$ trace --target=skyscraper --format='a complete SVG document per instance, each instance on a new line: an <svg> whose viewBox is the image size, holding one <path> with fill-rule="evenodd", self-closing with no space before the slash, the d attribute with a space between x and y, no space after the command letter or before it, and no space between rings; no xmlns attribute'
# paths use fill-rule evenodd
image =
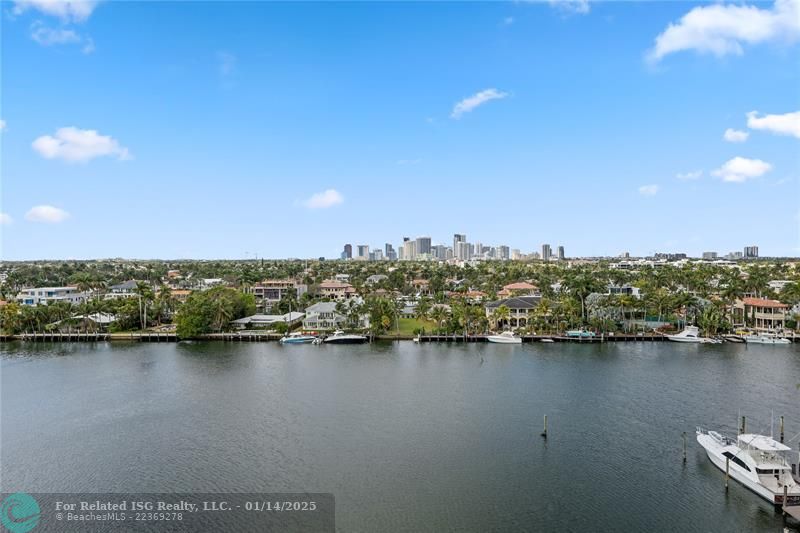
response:
<svg viewBox="0 0 800 533"><path fill-rule="evenodd" d="M551 247L549 244L543 244L542 246L542 250L541 259L544 261L549 261L550 259L552 254Z"/></svg>
<svg viewBox="0 0 800 533"><path fill-rule="evenodd" d="M425 254L431 254L431 238L426 236L417 237L416 242L416 252L418 255Z"/></svg>
<svg viewBox="0 0 800 533"><path fill-rule="evenodd" d="M466 242L466 235L464 234L454 234L453 241L453 248L454 254L458 257L457 251L459 242Z"/></svg>
<svg viewBox="0 0 800 533"><path fill-rule="evenodd" d="M393 247L390 243L385 243L385 259L390 260L395 260L397 259L397 255Z"/></svg>
<svg viewBox="0 0 800 533"><path fill-rule="evenodd" d="M402 258L407 261L416 259L416 241L412 241L404 237L403 249L403 253Z"/></svg>
<svg viewBox="0 0 800 533"><path fill-rule="evenodd" d="M340 257L343 259L352 259L352 245L350 244L345 244L342 252Z"/></svg>
<svg viewBox="0 0 800 533"><path fill-rule="evenodd" d="M557 251L557 258L560 260L564 260L565 258L565 251L564 246L558 246Z"/></svg>
<svg viewBox="0 0 800 533"><path fill-rule="evenodd" d="M510 258L510 250L509 246L501 245L497 247L497 249L498 259L503 260L509 260Z"/></svg>
<svg viewBox="0 0 800 533"><path fill-rule="evenodd" d="M369 246L367 245L358 245L357 248L357 259L368 260L369 258Z"/></svg>
<svg viewBox="0 0 800 533"><path fill-rule="evenodd" d="M744 249L744 258L756 258L760 255L759 254L758 246L752 245L754 246L746 246Z"/></svg>
<svg viewBox="0 0 800 533"><path fill-rule="evenodd" d="M471 244L464 241L455 241L454 255L456 259L463 260L469 260L471 257Z"/></svg>

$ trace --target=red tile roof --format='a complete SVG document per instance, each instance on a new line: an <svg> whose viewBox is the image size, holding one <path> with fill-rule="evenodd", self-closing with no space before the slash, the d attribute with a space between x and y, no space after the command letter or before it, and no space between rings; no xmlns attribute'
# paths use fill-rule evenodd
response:
<svg viewBox="0 0 800 533"><path fill-rule="evenodd" d="M508 290L533 290L537 288L536 286L526 282L518 282L512 283L507 285L502 288Z"/></svg>
<svg viewBox="0 0 800 533"><path fill-rule="evenodd" d="M767 308L788 308L788 305L775 300L768 299L756 298L748 297L743 299L743 303L749 306Z"/></svg>

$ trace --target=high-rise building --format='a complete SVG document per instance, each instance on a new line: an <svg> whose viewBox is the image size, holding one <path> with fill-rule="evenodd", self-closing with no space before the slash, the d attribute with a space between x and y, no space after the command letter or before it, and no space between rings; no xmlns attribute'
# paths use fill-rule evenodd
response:
<svg viewBox="0 0 800 533"><path fill-rule="evenodd" d="M393 261L397 259L397 254L394 249L392 245L389 243L385 243L385 247L384 251L385 259L388 260Z"/></svg>
<svg viewBox="0 0 800 533"><path fill-rule="evenodd" d="M565 251L564 246L558 246L557 251L557 258L560 260L564 260L565 258Z"/></svg>
<svg viewBox="0 0 800 533"><path fill-rule="evenodd" d="M744 249L744 258L756 258L760 255L759 254L758 246L752 245L754 246L746 246Z"/></svg>
<svg viewBox="0 0 800 533"><path fill-rule="evenodd" d="M427 254L431 254L431 238L426 236L417 237L416 242L416 252L418 255Z"/></svg>
<svg viewBox="0 0 800 533"><path fill-rule="evenodd" d="M712 260L717 259L718 255L717 252L703 252L702 257L705 260Z"/></svg>
<svg viewBox="0 0 800 533"><path fill-rule="evenodd" d="M403 249L403 260L407 261L416 259L416 241L414 241L404 238Z"/></svg>
<svg viewBox="0 0 800 533"><path fill-rule="evenodd" d="M365 260L369 259L369 246L367 245L357 245L357 259Z"/></svg>
<svg viewBox="0 0 800 533"><path fill-rule="evenodd" d="M432 254L436 259L441 260L447 260L447 253L448 247L440 244L432 247Z"/></svg>
<svg viewBox="0 0 800 533"><path fill-rule="evenodd" d="M549 261L551 257L552 253L550 244L543 244L542 247L541 259L544 261Z"/></svg>
<svg viewBox="0 0 800 533"><path fill-rule="evenodd" d="M504 245L500 245L497 249L497 258L501 260L509 260L510 258L510 249L509 247Z"/></svg>
<svg viewBox="0 0 800 533"><path fill-rule="evenodd" d="M352 259L352 245L350 244L345 244L342 252L340 256L343 259Z"/></svg>
<svg viewBox="0 0 800 533"><path fill-rule="evenodd" d="M383 259L383 251L379 248L378 248L370 252L369 253L369 259L373 261L379 261Z"/></svg>
<svg viewBox="0 0 800 533"><path fill-rule="evenodd" d="M518 249L512 249L511 252L511 259L514 260L521 260L522 258L522 254L520 250Z"/></svg>
<svg viewBox="0 0 800 533"><path fill-rule="evenodd" d="M453 241L453 245L454 255L455 253L457 257L457 254L456 252L458 247L457 243L462 242L466 242L466 235L464 234L454 234Z"/></svg>
<svg viewBox="0 0 800 533"><path fill-rule="evenodd" d="M471 244L464 241L455 241L456 246L454 248L454 257L459 260L467 260L471 259L472 251Z"/></svg>

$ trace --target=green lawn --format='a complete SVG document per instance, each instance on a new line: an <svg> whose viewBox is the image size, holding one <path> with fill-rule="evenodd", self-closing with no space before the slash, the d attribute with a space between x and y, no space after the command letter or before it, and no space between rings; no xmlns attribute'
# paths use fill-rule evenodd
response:
<svg viewBox="0 0 800 533"><path fill-rule="evenodd" d="M395 335L410 336L414 335L414 330L424 328L428 332L435 328L435 322L430 320L421 320L414 318L401 318L398 320L399 324L399 332L397 327L393 327L384 334L389 335Z"/></svg>

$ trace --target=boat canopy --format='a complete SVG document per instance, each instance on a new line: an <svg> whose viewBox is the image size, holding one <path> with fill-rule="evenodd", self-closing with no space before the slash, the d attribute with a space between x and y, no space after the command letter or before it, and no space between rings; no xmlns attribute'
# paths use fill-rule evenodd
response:
<svg viewBox="0 0 800 533"><path fill-rule="evenodd" d="M791 448L767 436L754 434L742 434L738 436L739 444L758 450L768 452L776 452L791 451Z"/></svg>

